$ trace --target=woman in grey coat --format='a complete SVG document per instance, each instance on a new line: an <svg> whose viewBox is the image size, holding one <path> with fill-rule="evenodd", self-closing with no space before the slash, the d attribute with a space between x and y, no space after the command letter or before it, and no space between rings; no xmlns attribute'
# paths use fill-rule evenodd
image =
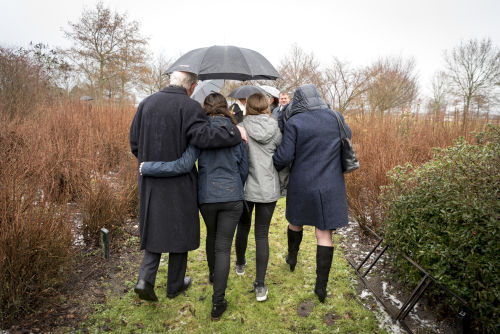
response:
<svg viewBox="0 0 500 334"><path fill-rule="evenodd" d="M268 99L262 94L253 94L247 98L246 111L246 116L241 124L247 132L249 152L249 172L245 187L245 199L247 204L244 208L238 227L235 246L237 258L236 265L236 271L238 275L243 275L245 271L246 260L245 255L253 208L255 207L256 277L254 284L257 302L267 300L268 290L264 283L269 255L268 235L270 223L277 201L280 196L280 186L278 173L274 166L272 157L281 141L282 136L276 120L270 114Z"/></svg>
<svg viewBox="0 0 500 334"><path fill-rule="evenodd" d="M340 149L340 131L338 122L334 113L323 100L315 86L310 84L301 86L297 89L285 115L283 141L273 157L275 167L279 170L289 166L290 170L286 208L286 218L290 222L287 233L288 239L288 254L286 260L292 272L297 262L297 256L302 237L302 225L314 225L317 241L317 262L315 291L320 301L324 302L326 295L326 287L333 256L332 231L348 224L347 200L343 173L341 168ZM349 139L352 131L344 123ZM344 122L342 115L336 111L340 118Z"/></svg>

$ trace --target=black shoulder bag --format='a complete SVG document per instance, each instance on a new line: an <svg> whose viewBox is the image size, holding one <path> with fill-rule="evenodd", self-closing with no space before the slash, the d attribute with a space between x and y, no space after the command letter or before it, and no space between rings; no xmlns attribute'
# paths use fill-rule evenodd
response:
<svg viewBox="0 0 500 334"><path fill-rule="evenodd" d="M339 125L341 142L341 157L342 169L343 173L349 173L358 169L360 165L353 148L350 140L347 136L347 133L342 121L336 111L333 111L337 119ZM343 137L342 132L345 132Z"/></svg>

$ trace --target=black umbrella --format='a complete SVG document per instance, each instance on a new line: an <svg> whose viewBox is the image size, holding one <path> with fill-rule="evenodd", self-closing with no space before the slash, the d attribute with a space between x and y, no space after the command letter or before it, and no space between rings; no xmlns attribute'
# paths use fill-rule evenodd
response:
<svg viewBox="0 0 500 334"><path fill-rule="evenodd" d="M241 86L233 90L228 96L237 99L245 99L249 96L256 93L266 94L266 91L259 87L246 85L247 86Z"/></svg>
<svg viewBox="0 0 500 334"><path fill-rule="evenodd" d="M254 80L258 79L265 80L275 80L281 76L267 59L257 52L249 49L232 46L211 46L192 50L182 56L171 66L163 74L168 74L177 71L182 71L197 74L200 80L214 79L245 80Z"/></svg>

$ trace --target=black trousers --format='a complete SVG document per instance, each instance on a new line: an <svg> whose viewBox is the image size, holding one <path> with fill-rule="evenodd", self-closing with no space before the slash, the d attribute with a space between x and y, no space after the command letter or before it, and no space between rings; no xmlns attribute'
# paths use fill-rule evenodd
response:
<svg viewBox="0 0 500 334"><path fill-rule="evenodd" d="M264 285L265 276L267 268L269 256L269 247L268 236L271 219L276 205L276 201L269 203L256 203L247 201L247 206L244 206L243 213L238 224L235 246L236 250L237 259L236 263L240 265L246 262L245 256L250 228L253 209L255 205L255 226L254 230L255 234L256 252L256 282L258 286Z"/></svg>
<svg viewBox="0 0 500 334"><path fill-rule="evenodd" d="M169 252L167 285L167 294L175 294L183 285L187 266L187 258L188 252L182 253L170 253ZM160 263L161 253L155 253L145 250L143 260L139 272L139 279L143 279L154 286L158 269Z"/></svg>
<svg viewBox="0 0 500 334"><path fill-rule="evenodd" d="M243 201L234 201L232 202L214 203L200 204L200 210L207 228L206 247L207 261L210 273L214 273L214 279L212 303L220 303L224 300L230 266L230 253L235 230L243 210Z"/></svg>

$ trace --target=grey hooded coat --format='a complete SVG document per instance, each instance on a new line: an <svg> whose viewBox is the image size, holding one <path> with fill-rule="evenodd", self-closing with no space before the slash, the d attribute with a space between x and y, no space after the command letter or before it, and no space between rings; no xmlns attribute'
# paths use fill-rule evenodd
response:
<svg viewBox="0 0 500 334"><path fill-rule="evenodd" d="M273 155L281 141L282 137L277 121L269 115L264 114L258 115L247 115L241 124L247 132L249 152L249 172L245 187L245 200L260 203L270 203L278 200L280 196L280 186L278 173L273 164Z"/></svg>

